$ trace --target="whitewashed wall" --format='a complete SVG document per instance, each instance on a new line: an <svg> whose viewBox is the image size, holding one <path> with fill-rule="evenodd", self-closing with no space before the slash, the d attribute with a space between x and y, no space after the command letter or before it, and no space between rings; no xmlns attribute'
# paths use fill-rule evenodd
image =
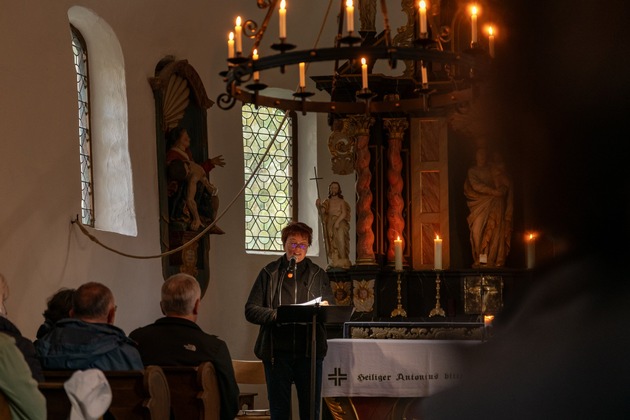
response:
<svg viewBox="0 0 630 420"><path fill-rule="evenodd" d="M60 287L75 287L87 281L100 281L110 286L116 296L118 308L117 324L127 332L159 317L159 289L163 281L160 259L129 259L100 248L70 223L80 211L80 196L76 96L67 11L73 6L82 6L91 10L109 25L120 43L125 65L128 124L129 154L132 169L137 235L131 236L92 230L94 235L109 246L134 255L159 255L158 200L154 100L148 81L158 61L168 54L188 61L199 73L210 98L215 99L224 89L218 73L225 67L226 36L237 13L261 22L263 15L252 0L222 2L206 0L175 2L168 0L30 0L3 2L0 12L0 122L2 128L0 178L0 269L10 284L11 294L7 304L9 315L27 337L33 338L41 321L46 299ZM241 196L219 224L228 234L211 238L211 281L201 307L200 326L226 340L234 358L252 358L257 328L244 320L243 307L251 286L259 270L272 257L245 254L243 244L243 200ZM228 164L212 172L212 181L219 186L222 204L227 205L241 188L243 177L242 145L239 107L226 112L215 106L208 111L208 131L210 155L223 154ZM338 176L331 174L327 143L329 131L324 114L316 117L317 134L310 133L308 144L300 144L301 154L306 163L302 166L300 186L303 211L315 226L314 194L303 194L312 174L313 152L317 151L323 195L330 180L340 180L347 199L352 203L354 194L354 175ZM324 9L305 7L309 2L297 2L289 11L288 29L290 38L299 33L310 35L298 44L312 47ZM286 75L262 73L265 77L292 90L297 83L297 73L289 68ZM322 37L321 44L332 44L332 31ZM315 255L314 260L322 266L326 265L325 257ZM270 25L269 36L276 36L275 23ZM269 53L268 48L262 47L261 54Z"/></svg>

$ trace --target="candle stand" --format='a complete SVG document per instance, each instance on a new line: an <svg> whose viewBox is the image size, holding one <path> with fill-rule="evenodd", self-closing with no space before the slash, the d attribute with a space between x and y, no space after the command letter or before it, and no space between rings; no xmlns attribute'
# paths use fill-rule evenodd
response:
<svg viewBox="0 0 630 420"><path fill-rule="evenodd" d="M430 312L428 317L439 316L445 317L445 312L442 307L441 309L440 300L440 282L441 284L440 275L440 271L436 269L436 306Z"/></svg>
<svg viewBox="0 0 630 420"><path fill-rule="evenodd" d="M392 311L391 316L392 318L397 316L406 317L407 317L407 314L401 303L401 276L402 270L396 270L397 274L397 308Z"/></svg>

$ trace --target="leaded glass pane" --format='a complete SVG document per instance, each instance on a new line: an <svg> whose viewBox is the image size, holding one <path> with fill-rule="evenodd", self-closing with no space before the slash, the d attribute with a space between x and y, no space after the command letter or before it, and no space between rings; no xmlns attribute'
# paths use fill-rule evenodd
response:
<svg viewBox="0 0 630 420"><path fill-rule="evenodd" d="M292 218L293 210L293 179L292 120L288 117L280 128L285 113L278 109L260 106L257 108L249 103L242 106L243 142L245 165L245 181L249 180L253 171L259 163L278 130L277 136L260 168L245 190L245 250L260 251L282 251L281 230Z"/></svg>
<svg viewBox="0 0 630 420"><path fill-rule="evenodd" d="M82 223L90 226L94 226L93 188L91 145L89 115L89 109L87 51L85 42L76 28L71 27L72 39L72 49L77 82L78 108L78 131L82 193L81 197Z"/></svg>

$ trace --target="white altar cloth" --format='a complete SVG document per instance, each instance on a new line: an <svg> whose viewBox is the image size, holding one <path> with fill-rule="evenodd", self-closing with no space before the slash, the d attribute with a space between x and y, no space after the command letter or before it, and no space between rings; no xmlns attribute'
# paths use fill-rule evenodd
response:
<svg viewBox="0 0 630 420"><path fill-rule="evenodd" d="M457 383L463 376L458 350L461 346L478 345L480 341L466 340L459 341L447 340L343 339L330 339L328 343L328 351L323 363L322 383L322 397L353 397L357 396L374 397L423 397L436 393Z"/></svg>

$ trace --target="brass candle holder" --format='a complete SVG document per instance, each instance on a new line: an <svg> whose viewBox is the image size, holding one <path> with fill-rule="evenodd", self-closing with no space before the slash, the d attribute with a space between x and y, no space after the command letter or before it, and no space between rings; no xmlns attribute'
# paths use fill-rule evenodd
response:
<svg viewBox="0 0 630 420"><path fill-rule="evenodd" d="M440 286L441 282L440 277L440 270L436 270L436 305L430 312L428 317L439 316L445 317L445 312L443 308L441 307L440 302Z"/></svg>
<svg viewBox="0 0 630 420"><path fill-rule="evenodd" d="M391 316L392 318L397 316L406 317L407 317L407 314L405 310L402 306L401 299L401 278L402 270L396 270L397 274L397 307L391 312Z"/></svg>

